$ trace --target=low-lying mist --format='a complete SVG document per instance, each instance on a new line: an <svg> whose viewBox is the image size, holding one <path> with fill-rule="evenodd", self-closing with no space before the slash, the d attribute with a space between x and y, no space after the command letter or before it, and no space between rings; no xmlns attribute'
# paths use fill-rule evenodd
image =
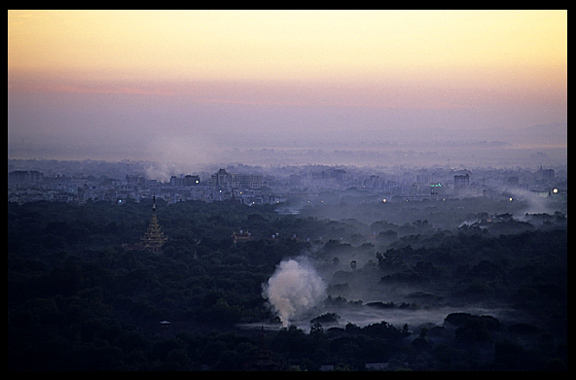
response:
<svg viewBox="0 0 576 380"><path fill-rule="evenodd" d="M543 274L559 270L562 263L562 243L566 229L565 204L518 189L509 199L489 201L482 197L447 201L414 202L380 205L384 209L378 218L362 216L363 208L376 206L358 205L349 208L341 205L312 207L302 212L306 217L331 216L329 225L342 236L332 235L311 244L310 249L299 256L285 259L263 287L263 296L277 320L251 324L250 327L277 329L291 325L307 330L317 321L325 328L336 327L343 328L350 323L360 327L384 321L401 329L406 323L412 331L419 326L442 325L448 314L461 313L492 316L504 322L517 323L541 323L534 314L526 313L522 308L536 308L537 301L526 298L534 286L532 262L540 260L545 249L552 256L541 269ZM445 218L445 224L436 222Z"/></svg>
<svg viewBox="0 0 576 380"><path fill-rule="evenodd" d="M381 282L382 275L369 255L351 257L347 255L341 255L342 262L330 264L323 260L315 260L308 255L282 261L263 288L263 295L272 311L278 318L280 322L266 321L244 325L244 327L274 329L292 325L307 331L315 321L327 328L334 327L344 328L348 323L361 327L385 321L398 328L402 328L406 323L412 329L422 326L442 325L446 316L452 313L469 313L475 315L489 315L502 320L529 321L527 317L510 307L494 302L463 302L459 300L448 301L443 293L434 294L426 292L426 286L390 285ZM358 267L358 261L366 263Z"/></svg>

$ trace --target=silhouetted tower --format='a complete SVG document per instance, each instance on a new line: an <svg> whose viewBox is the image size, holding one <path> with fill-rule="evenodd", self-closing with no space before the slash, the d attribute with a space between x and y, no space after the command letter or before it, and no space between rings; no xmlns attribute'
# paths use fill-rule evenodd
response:
<svg viewBox="0 0 576 380"><path fill-rule="evenodd" d="M155 197L154 195L153 200L152 212L153 211L150 223L147 230L145 234L141 239L141 241L143 248L151 252L158 253L162 253L162 247L167 239L161 229L157 220L156 213L156 208Z"/></svg>

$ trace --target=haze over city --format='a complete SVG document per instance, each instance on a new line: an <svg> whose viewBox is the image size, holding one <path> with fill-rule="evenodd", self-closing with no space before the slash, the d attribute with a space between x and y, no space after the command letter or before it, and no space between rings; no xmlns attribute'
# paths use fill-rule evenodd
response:
<svg viewBox="0 0 576 380"><path fill-rule="evenodd" d="M180 161L193 165L218 162L243 162L253 164L410 164L427 166L452 164L498 166L563 165L567 161L567 11L530 10L492 11L289 10L275 11L209 10L127 11L8 10L8 158Z"/></svg>
<svg viewBox="0 0 576 380"><path fill-rule="evenodd" d="M465 371L567 371L567 10L394 10L8 10L8 130L7 191L8 366L11 371Z"/></svg>

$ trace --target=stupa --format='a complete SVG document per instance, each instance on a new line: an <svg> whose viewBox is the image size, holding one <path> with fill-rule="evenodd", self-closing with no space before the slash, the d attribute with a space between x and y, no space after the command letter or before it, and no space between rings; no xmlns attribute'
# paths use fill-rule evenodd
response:
<svg viewBox="0 0 576 380"><path fill-rule="evenodd" d="M153 197L152 216L147 231L141 239L141 243L143 248L151 252L158 253L162 253L162 248L165 243L167 239L162 231L157 219L156 214L156 209L155 196Z"/></svg>

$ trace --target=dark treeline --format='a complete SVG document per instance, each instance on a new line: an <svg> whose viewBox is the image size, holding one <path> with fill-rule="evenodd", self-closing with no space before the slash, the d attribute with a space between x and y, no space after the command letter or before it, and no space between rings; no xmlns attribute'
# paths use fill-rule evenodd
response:
<svg viewBox="0 0 576 380"><path fill-rule="evenodd" d="M446 370L532 370L567 369L567 241L566 218L562 213L535 215L520 222L507 214L488 220L488 215L477 214L476 223L467 224L454 231L436 229L423 219L401 225L381 221L366 225L354 220L337 221L306 216L276 214L272 206L249 206L233 203L184 202L169 206L159 201L157 216L168 238L162 254L126 249L122 245L138 242L151 218L151 203L112 204L103 202L78 205L62 203L40 202L8 205L8 370L312 370L328 364L334 369L364 370L372 368L368 363L386 363L385 369ZM394 326L384 321L361 327L351 323L334 327L324 322L338 320L338 316L330 313L315 319L307 332L294 326L271 331L239 329L237 324L271 322L275 320L262 295L262 284L266 282L282 259L300 255L305 251L329 264L354 254L370 255L370 263L346 275L376 274L379 286L410 285L420 289L406 306L424 307L426 297L453 302L473 302L506 305L526 315L524 322L500 321L493 317L463 313L447 315L443 326ZM232 231L251 231L252 240L234 244ZM329 298L326 302L354 303L342 297ZM373 306L404 307L391 302Z"/></svg>

